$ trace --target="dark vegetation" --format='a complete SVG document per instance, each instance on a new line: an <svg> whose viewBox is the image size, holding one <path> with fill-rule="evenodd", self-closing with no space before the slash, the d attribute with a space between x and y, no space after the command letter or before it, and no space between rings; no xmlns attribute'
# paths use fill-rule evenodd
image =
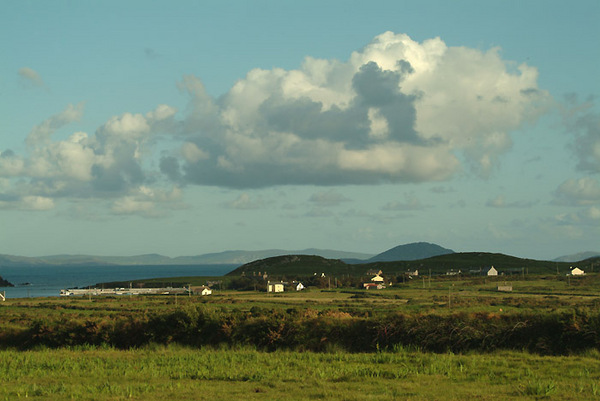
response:
<svg viewBox="0 0 600 401"><path fill-rule="evenodd" d="M142 313L112 314L102 317L90 317L83 319L53 319L41 316L20 329L2 330L0 337L0 346L30 349L38 346L57 347L83 345L108 345L120 348L134 348L150 344L166 344L175 343L188 346L252 345L259 349L273 351L278 349L321 351L337 349L353 352L371 352L398 347L414 347L425 351L444 352L491 351L501 349L525 350L541 354L562 355L600 347L600 312L580 308L571 312L518 313L502 314L486 312L439 314L379 313L354 313L331 309L319 311L305 308L271 309L256 306L248 310L218 310L196 305L161 313Z"/></svg>
<svg viewBox="0 0 600 401"><path fill-rule="evenodd" d="M404 272L418 269L422 274L430 272L438 276L450 271L460 271L465 274L493 265L501 274L510 275L518 275L524 272L532 274L551 274L559 272L563 274L567 273L572 263L543 261L519 258L502 254L492 253L470 252L468 253L453 253L417 260L366 263L360 264L347 264L340 260L326 259L318 256L296 255L289 255L269 258L260 260L243 265L226 275L231 276L250 275L266 272L270 275L289 275L293 274L308 276L323 273L330 276L363 276L367 270L378 269L389 275L398 275ZM590 259L577 264L581 268L588 268L596 259Z"/></svg>
<svg viewBox="0 0 600 401"><path fill-rule="evenodd" d="M37 347L94 346L106 345L124 349L140 347L151 344L179 344L192 347L251 346L261 350L329 351L370 352L406 347L436 352L484 352L506 349L553 355L566 355L600 347L600 313L598 294L600 274L571 279L564 276L570 264L521 259L499 254L477 253L458 253L438 256L421 260L355 265L316 256L292 255L269 258L244 265L219 280L218 289L264 290L266 272L270 278L292 281L298 279L311 289L308 293L263 294L232 291L206 298L196 297L106 297L92 301L66 299L26 302L5 302L0 323L0 348L32 349ZM382 269L387 281L395 281L394 287L380 291L359 289L368 269ZM469 271L492 265L506 276L494 278L469 276ZM495 288L503 280L514 280L517 292L500 295ZM430 270L434 279L426 283L425 276L409 280L403 272L416 270L427 276ZM451 270L465 272L465 277L449 277L444 274ZM173 279L156 279L154 285L175 284ZM597 258L577 264L580 268L589 269ZM198 285L190 278L179 278L182 285Z"/></svg>

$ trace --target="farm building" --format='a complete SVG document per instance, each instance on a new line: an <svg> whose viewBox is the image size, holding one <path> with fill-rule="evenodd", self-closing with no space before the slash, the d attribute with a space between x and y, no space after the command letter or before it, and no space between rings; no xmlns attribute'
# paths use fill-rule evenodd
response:
<svg viewBox="0 0 600 401"><path fill-rule="evenodd" d="M205 296L206 295L210 295L212 294L212 290L210 287L206 286L193 286L189 289L191 290L193 294L197 294Z"/></svg>
<svg viewBox="0 0 600 401"><path fill-rule="evenodd" d="M486 267L482 269L481 273L482 275L491 276L496 276L498 275L498 271L492 266L490 267Z"/></svg>
<svg viewBox="0 0 600 401"><path fill-rule="evenodd" d="M377 283L383 283L385 279L378 274L376 274L372 279L371 277L371 281Z"/></svg>
<svg viewBox="0 0 600 401"><path fill-rule="evenodd" d="M585 272L581 269L577 267L572 267L571 265L570 270L570 271L568 275L575 276L585 275Z"/></svg>
<svg viewBox="0 0 600 401"><path fill-rule="evenodd" d="M304 289L305 289L305 287L300 281L296 286L296 291L300 291Z"/></svg>
<svg viewBox="0 0 600 401"><path fill-rule="evenodd" d="M284 287L283 283L271 283L269 282L267 286L267 292L275 292L275 293L284 291Z"/></svg>

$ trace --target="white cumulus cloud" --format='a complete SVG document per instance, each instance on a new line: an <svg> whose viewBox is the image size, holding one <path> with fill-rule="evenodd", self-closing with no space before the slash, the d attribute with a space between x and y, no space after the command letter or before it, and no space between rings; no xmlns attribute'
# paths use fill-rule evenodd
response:
<svg viewBox="0 0 600 401"><path fill-rule="evenodd" d="M564 182L557 188L556 193L559 203L564 203L572 205L580 206L600 204L600 183L595 179L591 177L584 177L579 179L570 179Z"/></svg>
<svg viewBox="0 0 600 401"><path fill-rule="evenodd" d="M525 64L516 65L502 59L498 48L485 51L463 47L448 47L439 37L416 43L408 35L385 32L362 49L351 54L347 61L307 58L298 70L253 69L219 100L209 97L199 79L188 76L180 86L191 95L191 106L185 119L186 141L202 152L186 152L182 161L182 177L186 182L234 187L258 187L282 184L371 184L383 182L418 182L447 180L462 168L456 153L462 153L477 173L486 176L492 171L500 155L511 147L510 133L524 123L536 120L549 107L550 95L537 86L537 69ZM176 176L169 169L168 176ZM174 166L172 161L164 166Z"/></svg>

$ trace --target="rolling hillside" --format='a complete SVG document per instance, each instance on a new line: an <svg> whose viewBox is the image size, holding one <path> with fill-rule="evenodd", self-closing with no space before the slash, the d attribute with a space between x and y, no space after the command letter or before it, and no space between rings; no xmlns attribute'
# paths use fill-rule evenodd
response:
<svg viewBox="0 0 600 401"><path fill-rule="evenodd" d="M251 276L258 274L266 273L270 275L298 275L307 276L324 273L328 275L340 274L352 274L351 270L358 265L350 265L336 259L327 259L319 256L311 255L284 255L263 259L245 264L227 274L227 276L238 276L242 275Z"/></svg>
<svg viewBox="0 0 600 401"><path fill-rule="evenodd" d="M229 273L228 276L238 276L244 274L248 276L266 272L271 276L290 275L308 276L323 273L327 275L339 275L364 276L368 270L376 269L383 271L384 275L396 276L408 271L419 270L422 275L431 273L437 275L445 274L450 271L460 271L464 274L474 273L484 267L493 266L501 273L508 275L513 274L557 274L566 274L569 270L570 263L541 261L529 259L524 259L497 253L489 253L471 252L469 253L456 253L441 255L419 260L407 261L379 262L356 264L348 264L338 260L326 259L318 256L296 255L279 256L256 261L243 265Z"/></svg>

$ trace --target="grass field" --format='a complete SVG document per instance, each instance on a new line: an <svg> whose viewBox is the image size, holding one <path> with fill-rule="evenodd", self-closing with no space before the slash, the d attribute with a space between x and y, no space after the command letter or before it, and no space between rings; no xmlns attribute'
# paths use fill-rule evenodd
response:
<svg viewBox="0 0 600 401"><path fill-rule="evenodd" d="M120 322L145 322L147 329L153 324L184 324L176 320L203 313L207 316L225 316L217 323L246 325L272 335L278 326L266 326L270 315L284 317L292 323L297 315L307 324L339 324L343 332L345 322L401 315L426 324L446 319L468 335L486 328L487 321L497 328L500 317L568 314L572 311L581 318L566 322L578 331L580 322L590 325L582 338L598 338L595 320L600 310L600 276L591 275L578 279L532 276L510 282L514 292L502 293L495 290L503 279L418 279L380 291L350 289L318 290L272 294L257 292L216 291L213 296L164 296L10 299L0 304L0 368L0 401L26 398L41 399L114 400L203 399L209 397L245 400L457 400L474 399L487 400L524 399L587 400L600 399L600 351L595 345L563 356L540 355L518 350L466 351L462 353L428 352L419 349L420 338L408 347L400 343L370 352L350 352L333 342L321 352L302 352L296 348L272 346L270 353L247 339L238 344L220 343L214 346L183 346L170 333L157 330L152 341L133 348L118 349L108 344L48 347L36 346L24 350L3 341L15 333L23 333L35 326L35 334L61 336L60 327L71 327L64 334L78 336L80 330L96 330L110 324L118 329ZM473 326L480 317L485 321L483 327ZM463 331L470 323L472 331Z"/></svg>
<svg viewBox="0 0 600 401"><path fill-rule="evenodd" d="M543 398L561 400L587 400L600 399L600 363L597 352L571 357L543 357L520 352L505 352L461 355L424 353L414 350L399 349L394 352L359 354L340 352L318 353L282 352L265 353L250 349L191 349L177 346L155 347L124 351L105 348L86 347L52 350L47 349L22 352L8 350L0 351L0 380L0 399L11 399L146 400L218 398L228 400L462 400L470 399L487 400L526 400Z"/></svg>

